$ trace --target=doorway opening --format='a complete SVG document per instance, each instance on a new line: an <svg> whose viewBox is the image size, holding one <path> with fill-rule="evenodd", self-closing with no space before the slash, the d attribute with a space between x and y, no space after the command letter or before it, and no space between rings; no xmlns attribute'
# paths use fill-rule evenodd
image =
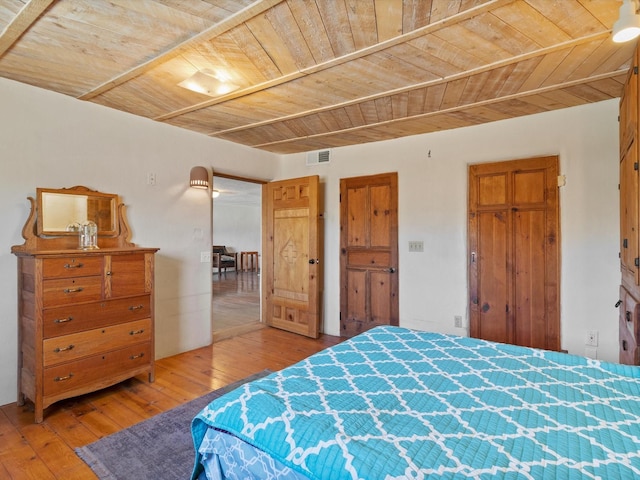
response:
<svg viewBox="0 0 640 480"><path fill-rule="evenodd" d="M260 293L262 200L262 180L240 177L214 172L213 177L212 242L214 252L224 246L224 269L216 265L216 254L212 260L212 329L214 342L263 327L261 320L261 297Z"/></svg>

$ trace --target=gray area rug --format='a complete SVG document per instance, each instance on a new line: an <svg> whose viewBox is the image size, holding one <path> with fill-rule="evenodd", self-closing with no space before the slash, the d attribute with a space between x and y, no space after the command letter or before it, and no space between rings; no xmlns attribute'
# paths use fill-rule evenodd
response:
<svg viewBox="0 0 640 480"><path fill-rule="evenodd" d="M190 429L191 421L195 415L214 399L236 388L244 383L266 376L271 371L265 370L150 418L126 429L103 438L84 447L76 448L76 454L87 463L100 480L145 479L170 480L188 479L192 472L195 455Z"/></svg>

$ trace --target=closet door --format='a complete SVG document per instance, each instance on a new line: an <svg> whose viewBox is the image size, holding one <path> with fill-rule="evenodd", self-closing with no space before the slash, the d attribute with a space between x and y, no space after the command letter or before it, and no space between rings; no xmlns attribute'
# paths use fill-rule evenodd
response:
<svg viewBox="0 0 640 480"><path fill-rule="evenodd" d="M559 208L557 188L558 159L556 156L469 166L469 250L470 332L471 336L488 340L554 350L560 350L559 299Z"/></svg>
<svg viewBox="0 0 640 480"><path fill-rule="evenodd" d="M638 48L634 58L634 64L631 68L622 92L620 103L620 256L622 279L622 284L626 286L628 290L638 295L640 282L640 269L639 208L640 195L639 190L638 141Z"/></svg>
<svg viewBox="0 0 640 480"><path fill-rule="evenodd" d="M621 159L620 166L620 256L622 279L622 283L635 292L634 286L640 283L638 263L639 251L639 223L638 156L635 141L632 141L628 148L624 153Z"/></svg>

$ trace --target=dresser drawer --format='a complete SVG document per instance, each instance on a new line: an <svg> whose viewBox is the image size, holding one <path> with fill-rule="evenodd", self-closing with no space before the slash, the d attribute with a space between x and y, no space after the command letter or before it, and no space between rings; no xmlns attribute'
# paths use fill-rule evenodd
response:
<svg viewBox="0 0 640 480"><path fill-rule="evenodd" d="M88 277L49 279L43 281L43 308L62 305L100 300L102 297L102 278L99 276L92 276Z"/></svg>
<svg viewBox="0 0 640 480"><path fill-rule="evenodd" d="M43 313L43 332L44 338L49 338L120 323L124 323L150 317L151 313L150 304L150 295L142 295L142 296L96 302L77 305L71 305L45 309Z"/></svg>
<svg viewBox="0 0 640 480"><path fill-rule="evenodd" d="M128 323L115 325L48 339L43 342L43 363L45 367L77 359L91 355L118 349L141 342L148 342L151 338L151 319L145 319Z"/></svg>
<svg viewBox="0 0 640 480"><path fill-rule="evenodd" d="M106 387L135 374L151 364L151 341L143 344L138 344L122 349L81 359L76 361L55 366L44 369L44 396L60 396L62 392L90 390L84 387L90 386L94 389Z"/></svg>
<svg viewBox="0 0 640 480"><path fill-rule="evenodd" d="M86 256L80 257L69 256L71 257L49 258L43 259L42 263L43 273L43 278L62 278L101 275L102 272L103 260L101 256L95 257Z"/></svg>

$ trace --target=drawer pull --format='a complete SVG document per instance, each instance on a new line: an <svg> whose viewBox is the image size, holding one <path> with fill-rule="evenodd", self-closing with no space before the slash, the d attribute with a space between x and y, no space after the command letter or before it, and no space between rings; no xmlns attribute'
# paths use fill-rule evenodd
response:
<svg viewBox="0 0 640 480"><path fill-rule="evenodd" d="M130 306L129 309L130 311L134 311L139 310L144 308L144 306L142 305L138 305L136 306Z"/></svg>
<svg viewBox="0 0 640 480"><path fill-rule="evenodd" d="M70 317L56 319L55 318L54 323L58 324L65 323L69 322L73 320L73 317L69 316Z"/></svg>
<svg viewBox="0 0 640 480"><path fill-rule="evenodd" d="M70 373L69 375L61 377L55 377L54 380L56 382L65 381L70 379L73 377L73 373Z"/></svg>
<svg viewBox="0 0 640 480"><path fill-rule="evenodd" d="M144 333L144 329L139 329L141 330L134 331L130 331L129 334L133 336L134 335L140 334Z"/></svg>
<svg viewBox="0 0 640 480"><path fill-rule="evenodd" d="M137 355L132 355L128 358L130 358L130 360L134 360L140 358L142 358L144 355L144 353L141 353Z"/></svg>
<svg viewBox="0 0 640 480"><path fill-rule="evenodd" d="M74 346L73 344L68 345L70 346L64 347L58 347L54 349L54 352L57 353L73 350Z"/></svg>
<svg viewBox="0 0 640 480"><path fill-rule="evenodd" d="M85 265L83 263L79 263L77 264L66 264L65 263L64 268L68 269L72 269L81 268Z"/></svg>
<svg viewBox="0 0 640 480"><path fill-rule="evenodd" d="M76 288L68 288L63 290L64 293L76 293L81 292L85 289L83 287L80 287Z"/></svg>

